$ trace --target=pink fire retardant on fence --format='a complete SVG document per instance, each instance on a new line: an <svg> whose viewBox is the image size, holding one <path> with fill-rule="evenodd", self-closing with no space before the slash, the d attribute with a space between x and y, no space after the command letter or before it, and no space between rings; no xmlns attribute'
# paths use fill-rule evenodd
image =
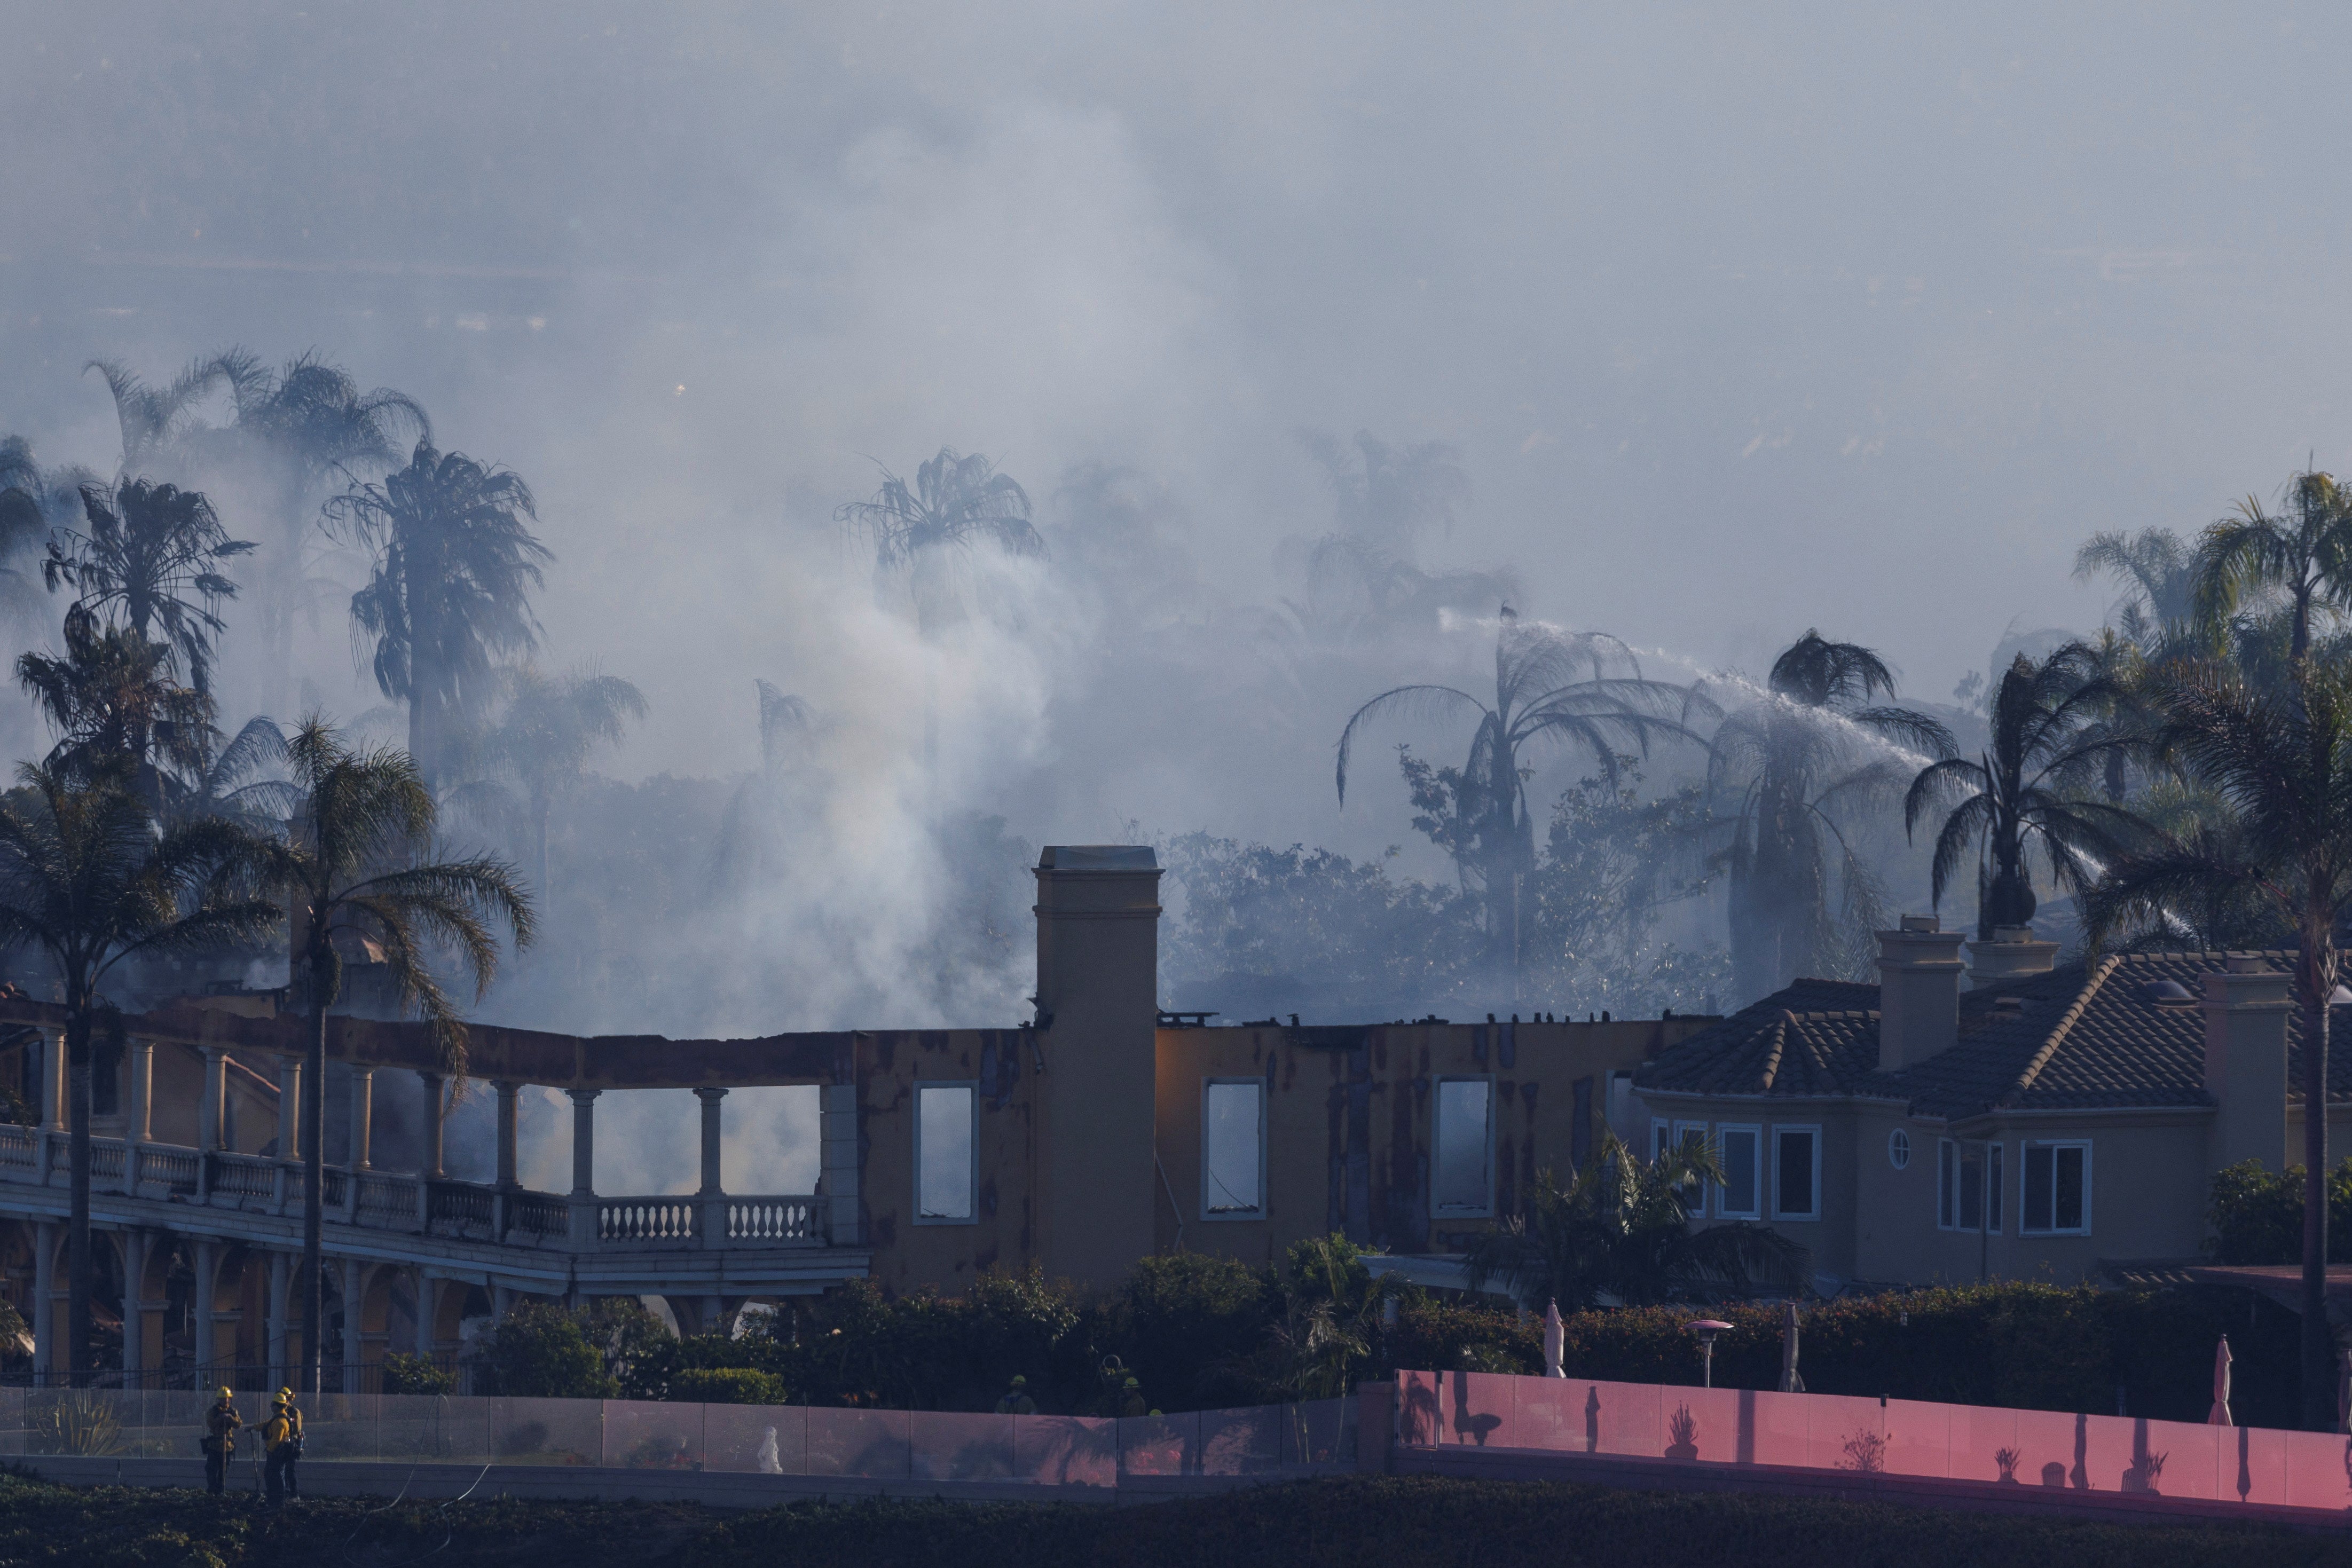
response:
<svg viewBox="0 0 2352 1568"><path fill-rule="evenodd" d="M1400 1372L1397 1440L1409 1447L1455 1445L1896 1475L2344 1511L2352 1508L2352 1438L2339 1435L1857 1397L1463 1373Z"/></svg>
<svg viewBox="0 0 2352 1568"><path fill-rule="evenodd" d="M850 1478L887 1481L1001 1481L1113 1489L1128 1477L1273 1477L1351 1469L1357 1455L1356 1399L1120 1419L819 1407L487 1397L320 1395L303 1398L310 1464L395 1460L512 1466L597 1466L646 1469ZM196 1458L211 1393L0 1389L0 1457ZM238 1396L248 1433L266 1417L266 1395Z"/></svg>

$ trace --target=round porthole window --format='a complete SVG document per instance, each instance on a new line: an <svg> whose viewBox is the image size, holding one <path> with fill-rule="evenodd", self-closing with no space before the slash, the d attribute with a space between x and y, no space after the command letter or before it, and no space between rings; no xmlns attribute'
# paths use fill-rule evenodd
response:
<svg viewBox="0 0 2352 1568"><path fill-rule="evenodd" d="M1890 1133L1888 1144L1888 1155L1893 1167L1898 1170L1906 1168L1911 1154L1911 1146L1908 1135L1905 1130L1898 1128Z"/></svg>

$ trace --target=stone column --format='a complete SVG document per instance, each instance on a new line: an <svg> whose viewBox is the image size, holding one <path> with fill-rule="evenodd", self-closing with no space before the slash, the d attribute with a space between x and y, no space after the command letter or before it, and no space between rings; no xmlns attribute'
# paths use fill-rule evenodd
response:
<svg viewBox="0 0 2352 1568"><path fill-rule="evenodd" d="M153 1040L133 1038L130 1043L130 1099L127 1140L134 1145L152 1141L152 1118Z"/></svg>
<svg viewBox="0 0 2352 1568"><path fill-rule="evenodd" d="M298 1162L301 1155L300 1097L302 1065L299 1057L283 1057L278 1063L278 1159L286 1162Z"/></svg>
<svg viewBox="0 0 2352 1568"><path fill-rule="evenodd" d="M43 1127L54 1132L65 1133L68 1125L68 1051L64 1030L43 1030Z"/></svg>
<svg viewBox="0 0 2352 1568"><path fill-rule="evenodd" d="M597 1208L593 1173L593 1103L601 1092L593 1089L575 1089L565 1091L573 1103L572 1160L573 1171L570 1205L570 1238L574 1245L593 1245L597 1239Z"/></svg>
<svg viewBox="0 0 2352 1568"><path fill-rule="evenodd" d="M274 1251L268 1254L268 1262L266 1339L268 1378L272 1390L286 1385L289 1362L288 1302L290 1279L289 1258L286 1253Z"/></svg>
<svg viewBox="0 0 2352 1568"><path fill-rule="evenodd" d="M824 1086L821 1091L821 1189L826 1200L828 1234L831 1246L860 1245L860 1166L858 1149L858 1089L853 1084Z"/></svg>
<svg viewBox="0 0 2352 1568"><path fill-rule="evenodd" d="M144 1333L144 1312L142 1289L148 1246L148 1235L138 1229L128 1229L121 1233L124 1281L121 1308L122 1330L122 1379L126 1389L141 1387L140 1375L143 1370Z"/></svg>
<svg viewBox="0 0 2352 1568"><path fill-rule="evenodd" d="M727 1204L721 1182L722 1105L728 1091L722 1087L700 1087L693 1091L700 1103L700 1239L705 1248L722 1248L727 1242Z"/></svg>
<svg viewBox="0 0 2352 1568"><path fill-rule="evenodd" d="M429 1181L444 1176L444 1077L439 1072L421 1072L417 1074L422 1086L424 1098L423 1123L424 1156L420 1175Z"/></svg>
<svg viewBox="0 0 2352 1568"><path fill-rule="evenodd" d="M361 1378L364 1351L362 1329L364 1266L359 1259L341 1260L343 1330L341 1334L343 1368L341 1385L343 1394L356 1395L362 1392Z"/></svg>
<svg viewBox="0 0 2352 1568"><path fill-rule="evenodd" d="M215 1385L208 1369L215 1363L215 1318L216 1297L217 1245L209 1239L198 1238L194 1243L194 1280L192 1293L193 1354L196 1369L196 1386L203 1391Z"/></svg>
<svg viewBox="0 0 2352 1568"><path fill-rule="evenodd" d="M34 1227L37 1250L31 1316L36 1343L35 1364L37 1376L52 1372L58 1356L57 1330L58 1311L51 1298L56 1287L55 1262L58 1228L54 1222L38 1222Z"/></svg>
<svg viewBox="0 0 2352 1568"><path fill-rule="evenodd" d="M416 1313L415 1354L430 1359L436 1347L435 1324L435 1309L438 1282L424 1272L421 1267L415 1270L415 1310Z"/></svg>
<svg viewBox="0 0 2352 1568"><path fill-rule="evenodd" d="M372 1133L372 1090L373 1070L354 1066L351 1071L351 1125L348 1155L351 1168L356 1171L372 1169L370 1159Z"/></svg>
<svg viewBox="0 0 2352 1568"><path fill-rule="evenodd" d="M512 1082L495 1082L496 1113L497 1185L504 1189L517 1186L517 1152L519 1084Z"/></svg>
<svg viewBox="0 0 2352 1568"><path fill-rule="evenodd" d="M203 1086L199 1114L198 1147L207 1153L226 1148L225 1125L226 1105L226 1054L217 1047L205 1047L203 1051L205 1062Z"/></svg>

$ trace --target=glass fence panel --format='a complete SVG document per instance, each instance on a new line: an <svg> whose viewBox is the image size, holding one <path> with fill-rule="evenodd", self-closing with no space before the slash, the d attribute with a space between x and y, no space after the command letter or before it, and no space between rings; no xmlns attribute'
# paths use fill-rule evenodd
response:
<svg viewBox="0 0 2352 1568"><path fill-rule="evenodd" d="M1439 1393L1444 1441L1481 1447L1515 1447L1513 1386L1522 1380L1509 1375L1457 1372L1445 1375Z"/></svg>
<svg viewBox="0 0 2352 1568"><path fill-rule="evenodd" d="M1518 1447L1560 1451L1590 1451L1597 1445L1588 1441L1587 1422L1583 1406L1589 1385L1562 1379L1542 1378L1523 1380L1515 1396L1516 1442Z"/></svg>
<svg viewBox="0 0 2352 1568"><path fill-rule="evenodd" d="M20 1388L0 1389L0 1457L20 1457L25 1453L26 1390Z"/></svg>
<svg viewBox="0 0 2352 1568"><path fill-rule="evenodd" d="M2256 1505L2280 1506L2287 1503L2284 1431L2239 1427L2222 1429L2222 1451L2220 1468L2221 1490L2223 1497Z"/></svg>
<svg viewBox="0 0 2352 1568"><path fill-rule="evenodd" d="M1806 1439L1800 1462L1817 1468L1864 1473L1884 1473L1886 1469L1886 1412L1876 1398L1807 1394L1774 1395L1760 1397L1800 1402L1806 1419ZM1764 1458L1759 1444L1759 1462L1780 1463L1788 1461Z"/></svg>
<svg viewBox="0 0 2352 1568"><path fill-rule="evenodd" d="M1953 1406L1945 1404L1890 1399L1885 1405L1884 1472L1907 1476L1944 1478L1954 1473ZM1996 1479L1988 1461L1987 1474L1974 1479Z"/></svg>
<svg viewBox="0 0 2352 1568"><path fill-rule="evenodd" d="M215 1391L148 1391L142 1396L142 1449L154 1458L201 1458L206 1427L205 1413L218 1397Z"/></svg>
<svg viewBox="0 0 2352 1568"><path fill-rule="evenodd" d="M2285 1500L2293 1507L2328 1510L2341 1513L2352 1501L2352 1440L2342 1434L2306 1432L2283 1432Z"/></svg>
<svg viewBox="0 0 2352 1568"><path fill-rule="evenodd" d="M1280 1466L1281 1407L1249 1407L1201 1412L1200 1475L1247 1475L1272 1471Z"/></svg>
<svg viewBox="0 0 2352 1568"><path fill-rule="evenodd" d="M1109 1418L1047 1416L1016 1416L1010 1418L1013 1423L1014 1474L1022 1479L1043 1484L1115 1487L1119 1470L1120 1423Z"/></svg>
<svg viewBox="0 0 2352 1568"><path fill-rule="evenodd" d="M664 1402L607 1401L604 1403L604 1465L643 1469L700 1470L703 1467L703 1406Z"/></svg>
<svg viewBox="0 0 2352 1568"><path fill-rule="evenodd" d="M430 1463L485 1463L489 1458L487 1399L453 1396L379 1396L379 1434L376 1457L385 1461L403 1460Z"/></svg>
<svg viewBox="0 0 2352 1568"><path fill-rule="evenodd" d="M1173 1416L1118 1418L1117 1427L1120 1474L1139 1476L1173 1476L1200 1473L1202 1419L1201 1413L1182 1413Z"/></svg>
<svg viewBox="0 0 2352 1568"><path fill-rule="evenodd" d="M812 1407L807 1412L806 1460L807 1474L901 1479L910 1477L908 1412Z"/></svg>
<svg viewBox="0 0 2352 1568"><path fill-rule="evenodd" d="M737 1473L794 1475L804 1474L807 1409L800 1406L704 1406L705 1469Z"/></svg>
<svg viewBox="0 0 2352 1568"><path fill-rule="evenodd" d="M1657 1452L1669 1458L1722 1463L1735 1462L1738 1455L1740 1390L1679 1387L1661 1391L1662 1448Z"/></svg>
<svg viewBox="0 0 2352 1568"><path fill-rule="evenodd" d="M602 1401L574 1399L492 1397L487 1401L490 1448L500 1465L532 1466L594 1466L603 1463L604 1428Z"/></svg>
<svg viewBox="0 0 2352 1568"><path fill-rule="evenodd" d="M142 1414L139 1394L95 1389L47 1389L27 1391L25 1452L28 1456L129 1456L134 1453Z"/></svg>
<svg viewBox="0 0 2352 1568"><path fill-rule="evenodd" d="M2017 1411L1954 1405L1946 1406L1948 1436L1948 1476L1954 1479L2022 1484L2028 1479L2020 1470L2021 1452L2018 1445Z"/></svg>
<svg viewBox="0 0 2352 1568"><path fill-rule="evenodd" d="M935 1412L912 1412L908 1420L909 1473L914 1479L1008 1479L1015 1474L1015 1443L1013 1416Z"/></svg>
<svg viewBox="0 0 2352 1568"><path fill-rule="evenodd" d="M1737 1392L1738 1419L1732 1452L1727 1456L1734 1463L1803 1467L1808 1464L1807 1439L1810 1396L1742 1390Z"/></svg>
<svg viewBox="0 0 2352 1568"><path fill-rule="evenodd" d="M1428 1446L1442 1441L1440 1418L1439 1374L1401 1371L1397 1375L1397 1398L1399 1402L1398 1442L1405 1446Z"/></svg>
<svg viewBox="0 0 2352 1568"><path fill-rule="evenodd" d="M1284 1406L1282 1465L1287 1467L1351 1468L1356 1457L1358 1401L1350 1397L1304 1402Z"/></svg>
<svg viewBox="0 0 2352 1568"><path fill-rule="evenodd" d="M303 1462L350 1462L373 1460L377 1458L378 1430L376 1409L378 1396L331 1394L300 1396L296 1403L303 1415L305 1437Z"/></svg>
<svg viewBox="0 0 2352 1568"><path fill-rule="evenodd" d="M2123 1473L2121 1490L2181 1498L2212 1500L2221 1497L2220 1469L2227 1427L2149 1420L2132 1420L2130 1425L2132 1463Z"/></svg>

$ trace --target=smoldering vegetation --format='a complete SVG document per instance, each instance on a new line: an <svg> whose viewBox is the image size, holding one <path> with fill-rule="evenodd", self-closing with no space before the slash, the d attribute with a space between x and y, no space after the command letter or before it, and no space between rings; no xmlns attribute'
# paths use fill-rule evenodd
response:
<svg viewBox="0 0 2352 1568"><path fill-rule="evenodd" d="M283 815L274 736L311 713L415 757L440 800L446 849L506 860L537 899L539 941L505 963L478 1015L557 1030L689 1034L1016 1022L1031 981L1030 866L1041 843L1143 839L1162 855L1164 1006L1312 1020L1728 1009L1800 974L1867 977L1871 930L1906 910L2080 940L2081 897L2137 845L2236 841L2214 782L2159 755L2157 675L2213 659L2270 690L2336 631L2338 595L2217 563L2206 528L2251 486L2254 516L2326 520L2336 502L2291 469L2324 467L2336 332L2321 91L2282 87L2330 51L2278 61L2186 21L2115 71L2108 28L2020 10L1914 27L1883 16L1422 19L1372 13L671 15L603 5L339 16L257 2L186 13L138 5L30 19L1 67L0 612L25 679L0 708L0 745L23 760L77 747L136 752L154 799L184 814ZM2139 914L2172 940L2275 931L2275 912L2181 894ZM154 985L282 986L284 951L262 946L154 973Z"/></svg>

